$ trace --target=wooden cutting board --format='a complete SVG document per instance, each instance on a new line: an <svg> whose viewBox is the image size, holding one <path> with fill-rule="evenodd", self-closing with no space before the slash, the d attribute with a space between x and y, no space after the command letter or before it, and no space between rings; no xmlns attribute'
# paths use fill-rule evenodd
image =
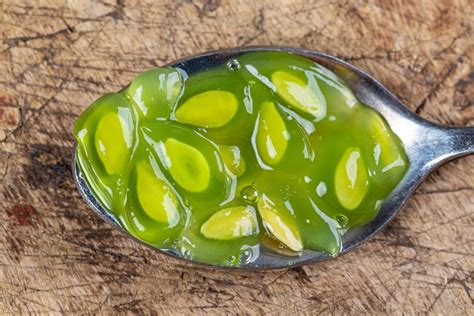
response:
<svg viewBox="0 0 474 316"><path fill-rule="evenodd" d="M372 74L403 100L411 110L435 122L462 126L474 124L474 4L471 0L409 1L154 1L12 0L0 0L0 225L0 314L27 312L105 313L132 312L143 314L267 313L276 314L305 313L411 313L473 314L474 228L474 157L463 158L446 165L429 177L387 229L355 251L332 261L293 269L259 273L204 270L155 253L121 236L88 209L76 190L70 173L73 121L94 99L106 92L120 89L141 71L205 50L244 45L286 45L320 50L347 60Z"/></svg>

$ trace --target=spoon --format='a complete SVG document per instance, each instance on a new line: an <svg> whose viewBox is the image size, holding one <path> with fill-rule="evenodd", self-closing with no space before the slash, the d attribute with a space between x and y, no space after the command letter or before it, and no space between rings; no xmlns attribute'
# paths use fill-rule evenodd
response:
<svg viewBox="0 0 474 316"><path fill-rule="evenodd" d="M347 83L361 102L376 110L385 118L393 132L398 135L404 145L410 164L406 173L400 182L387 198L375 218L367 224L350 230L344 234L342 253L347 253L371 238L388 224L406 203L420 183L435 169L444 163L455 158L474 153L474 127L459 128L439 125L428 121L409 111L405 105L376 80L361 70L335 57L326 54L299 48L273 47L246 47L242 48L225 49L203 53L176 61L165 66L180 68L191 74L222 64L245 53L261 51L279 51L288 52L308 58L324 66L332 71ZM287 257L262 249L260 255L255 261L241 265L235 268L254 270L273 269L291 267L321 261L332 257L324 253L309 250L305 250L300 257ZM77 143L74 148L73 172L76 183L82 196L90 207L102 218L127 236L157 251L186 260L180 257L179 253L172 249L168 250L158 249L146 244L130 234L119 224L118 220L101 205L87 185L76 162L77 149ZM221 266L206 264L195 262L204 266L217 267Z"/></svg>

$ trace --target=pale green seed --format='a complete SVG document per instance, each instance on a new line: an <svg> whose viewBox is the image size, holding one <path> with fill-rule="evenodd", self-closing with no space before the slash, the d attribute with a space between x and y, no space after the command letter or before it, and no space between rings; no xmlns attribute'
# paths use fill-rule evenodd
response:
<svg viewBox="0 0 474 316"><path fill-rule="evenodd" d="M277 110L273 102L263 102L261 106L258 122L258 128L256 136L256 143L259 155L263 162L269 165L275 165L279 163L285 154L290 136L285 124L285 123Z"/></svg>
<svg viewBox="0 0 474 316"><path fill-rule="evenodd" d="M120 117L116 112L106 113L100 120L95 131L95 147L98 155L103 164L105 169L108 174L119 174L126 166L129 160L130 154L130 150L128 142L130 142L131 137L129 129L125 122Z"/></svg>
<svg viewBox="0 0 474 316"><path fill-rule="evenodd" d="M179 220L179 203L174 193L165 181L157 177L150 165L146 161L141 161L136 165L137 179L137 183L136 187L138 200L144 212L151 218L156 221L167 224L172 227L176 225Z"/></svg>
<svg viewBox="0 0 474 316"><path fill-rule="evenodd" d="M201 192L206 190L210 181L210 170L208 162L202 153L195 148L187 144L172 138L168 138L164 143L167 155L169 159L169 171L174 180L184 189L190 192Z"/></svg>
<svg viewBox="0 0 474 316"><path fill-rule="evenodd" d="M219 151L221 156L224 163L230 172L239 178L245 171L246 167L245 161L241 155L240 150L237 146L233 146L219 145Z"/></svg>
<svg viewBox="0 0 474 316"><path fill-rule="evenodd" d="M365 197L368 189L368 184L367 171L359 149L357 148L348 148L341 158L336 168L335 177L335 189L337 197L342 206L347 209L350 210L357 208Z"/></svg>
<svg viewBox="0 0 474 316"><path fill-rule="evenodd" d="M246 206L239 206L237 207L233 207L222 209L213 214L201 227L201 233L207 238L221 240L229 240L239 238L241 237L254 235L258 233L258 224L255 211L252 207Z"/></svg>
<svg viewBox="0 0 474 316"><path fill-rule="evenodd" d="M258 210L263 222L263 224L267 231L293 251L301 251L303 247L302 241L298 230L292 217L285 213L281 210L277 210L274 203L269 198L264 195L263 194L258 203Z"/></svg>
<svg viewBox="0 0 474 316"><path fill-rule="evenodd" d="M231 92L218 90L211 90L193 96L186 100L175 112L176 119L180 122L197 126L213 128L221 127L227 124L236 114L238 107L238 100Z"/></svg>
<svg viewBox="0 0 474 316"><path fill-rule="evenodd" d="M324 96L318 96L315 91L316 87L312 87L299 78L285 71L276 71L271 76L271 80L276 89L276 93L291 106L302 111L310 114L319 119L326 114L326 108L325 103L320 99ZM316 80L313 85L317 85Z"/></svg>
<svg viewBox="0 0 474 316"><path fill-rule="evenodd" d="M393 136L390 133L386 125L378 114L372 111L364 111L365 116L363 121L366 126L369 135L374 138L376 144L373 149L374 160L377 165L385 167L397 162L396 161L400 158L400 153ZM401 165L404 165L403 160Z"/></svg>

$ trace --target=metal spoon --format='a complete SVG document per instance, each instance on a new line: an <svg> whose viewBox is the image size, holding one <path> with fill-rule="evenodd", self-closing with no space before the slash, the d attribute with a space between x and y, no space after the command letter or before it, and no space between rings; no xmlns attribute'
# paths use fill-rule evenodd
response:
<svg viewBox="0 0 474 316"><path fill-rule="evenodd" d="M403 143L410 162L409 168L402 180L385 201L376 217L368 224L348 231L343 237L343 245L342 254L350 251L369 239L386 226L406 203L415 190L427 175L440 165L455 158L474 153L474 127L459 128L439 125L430 122L409 111L402 102L376 80L356 67L330 55L300 48L270 47L246 47L213 51L175 61L167 66L180 68L191 74L222 64L245 53L260 51L280 51L289 52L306 57L330 69L347 83L362 102L373 108L383 115L395 134L399 136ZM328 254L307 250L299 257L286 257L267 251L263 249L256 261L236 267L253 270L282 268L311 263L331 258ZM86 184L76 163L76 145L74 149L73 171L74 177L81 194L89 206L101 217L121 232L145 245L146 244L131 235L121 227L117 219L105 209L100 204ZM180 258L180 254L173 250L160 250L148 245L146 246L169 255ZM214 266L197 262L206 266Z"/></svg>

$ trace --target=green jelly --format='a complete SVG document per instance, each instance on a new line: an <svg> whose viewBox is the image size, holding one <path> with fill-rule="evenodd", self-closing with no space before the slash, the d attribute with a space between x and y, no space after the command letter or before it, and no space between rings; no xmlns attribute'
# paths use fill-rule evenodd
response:
<svg viewBox="0 0 474 316"><path fill-rule="evenodd" d="M178 70L171 68L156 68L144 72L136 77L125 91L125 95L131 100L130 104L137 110L138 115L152 120L159 119L168 119L173 107L182 89L183 83L183 78Z"/></svg>
<svg viewBox="0 0 474 316"><path fill-rule="evenodd" d="M409 165L402 143L379 114L359 101L345 82L328 69L308 59L285 52L256 52L245 54L209 69L189 74L180 69L168 68L155 68L138 75L128 87L119 93L109 93L95 101L76 121L74 131L77 144L77 162L88 185L99 201L132 235L155 247L172 251L183 257L201 262L229 266L238 266L257 260L262 249L277 256L298 257L306 250L323 252L332 256L338 255L342 248L343 235L353 227L366 224L376 216L384 201L404 176Z"/></svg>

